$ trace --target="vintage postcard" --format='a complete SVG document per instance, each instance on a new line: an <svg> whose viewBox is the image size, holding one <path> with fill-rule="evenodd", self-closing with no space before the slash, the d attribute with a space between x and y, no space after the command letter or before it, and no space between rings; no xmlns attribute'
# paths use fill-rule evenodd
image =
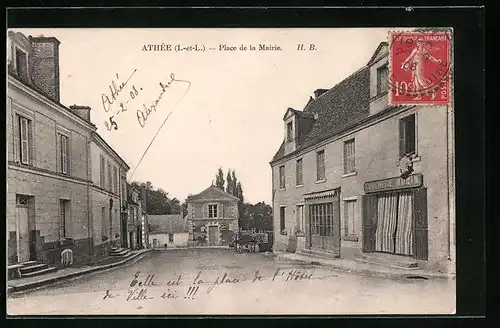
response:
<svg viewBox="0 0 500 328"><path fill-rule="evenodd" d="M306 28L10 29L7 40L7 219L7 314L14 316L37 315L251 315L454 314L456 306L455 269L455 179L453 72L453 28L394 28Z"/></svg>

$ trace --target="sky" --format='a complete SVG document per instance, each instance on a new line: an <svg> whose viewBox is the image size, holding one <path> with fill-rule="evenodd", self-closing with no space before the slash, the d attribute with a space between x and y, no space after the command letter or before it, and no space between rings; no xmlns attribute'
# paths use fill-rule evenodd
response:
<svg viewBox="0 0 500 328"><path fill-rule="evenodd" d="M253 203L261 201L271 204L272 186L270 161L284 139L283 115L288 107L302 110L315 89L332 87L368 63L380 42L387 41L387 29L341 29L337 28L279 29L95 29L16 29L26 35L56 37L59 41L61 103L67 106L75 104L91 106L91 120L98 127L97 131L131 167L127 178L132 181L150 181L155 188L161 188L182 201L190 194L197 194L214 182L218 167L235 170L238 180L242 183L245 201ZM128 81L114 101L109 90L114 80L116 86ZM172 51L148 51L148 45L171 45ZM176 44L184 47L197 45L206 51L175 51ZM281 47L281 51L258 51L258 44ZM108 130L106 124L112 115L118 129ZM315 50L297 51L298 44L304 44L305 50L314 44ZM119 112L121 102L128 110ZM247 47L246 52L239 49L242 45ZM154 111L152 105L160 98ZM257 50L249 50L250 45L254 45ZM219 51L224 44L227 50ZM148 120L143 120L140 110Z"/></svg>

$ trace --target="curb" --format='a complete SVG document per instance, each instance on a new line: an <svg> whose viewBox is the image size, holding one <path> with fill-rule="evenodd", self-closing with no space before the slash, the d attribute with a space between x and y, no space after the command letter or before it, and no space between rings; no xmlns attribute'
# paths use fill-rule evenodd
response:
<svg viewBox="0 0 500 328"><path fill-rule="evenodd" d="M409 279L418 277L422 277L428 279L443 279L454 280L456 276L430 272L425 272L412 270L407 272L391 272L371 269L357 268L351 268L344 266L331 263L325 263L319 259L311 258L311 260L299 259L288 256L284 254L275 254L278 259L290 260L306 264L320 265L321 266L331 268L340 271L362 275L374 277L397 279Z"/></svg>
<svg viewBox="0 0 500 328"><path fill-rule="evenodd" d="M71 273L66 275L49 278L37 281L16 286L7 286L7 293L13 293L33 289L47 285L50 285L60 281L74 278L88 274L113 268L134 260L138 261L139 260L152 251L152 248L147 250L130 256L119 262L94 267L80 271Z"/></svg>

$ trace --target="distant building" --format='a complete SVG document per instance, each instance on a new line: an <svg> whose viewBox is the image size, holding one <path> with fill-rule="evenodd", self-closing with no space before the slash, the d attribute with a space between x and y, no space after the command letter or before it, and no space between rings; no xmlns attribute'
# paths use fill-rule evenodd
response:
<svg viewBox="0 0 500 328"><path fill-rule="evenodd" d="M182 217L182 214L173 214L171 215L148 215L149 227L149 243L153 248L176 247L184 247L188 246L189 238L189 231L186 219Z"/></svg>
<svg viewBox="0 0 500 328"><path fill-rule="evenodd" d="M239 216L238 209L238 198L212 185L198 194L194 195L188 196L186 201L187 205L187 213L186 218L189 230L190 245L207 246L216 246L229 245L238 233L238 220Z"/></svg>
<svg viewBox="0 0 500 328"><path fill-rule="evenodd" d="M147 248L149 243L148 232L148 216L146 213L146 193L145 189L139 190L141 189L135 188L131 184L127 185L128 195L126 206L128 214L126 214L127 220L127 243L122 246L132 249L136 249Z"/></svg>
<svg viewBox="0 0 500 328"><path fill-rule="evenodd" d="M272 173L275 237L274 250L285 250L295 243L297 251L307 254L336 257L352 256L380 263L404 264L445 272L454 271L455 227L454 207L453 112L446 106L390 106L388 102L388 44L382 42L367 64L329 90L318 89L302 111L288 109L283 118L284 140L271 162Z"/></svg>

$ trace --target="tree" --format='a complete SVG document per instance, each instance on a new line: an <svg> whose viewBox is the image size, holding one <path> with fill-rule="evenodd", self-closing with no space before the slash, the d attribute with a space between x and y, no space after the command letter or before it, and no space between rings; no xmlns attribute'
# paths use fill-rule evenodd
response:
<svg viewBox="0 0 500 328"><path fill-rule="evenodd" d="M230 171L229 169L227 175L226 181L227 180L226 192L232 195L233 195L234 190L233 188L233 184L232 177Z"/></svg>
<svg viewBox="0 0 500 328"><path fill-rule="evenodd" d="M226 189L224 187L225 184L224 175L223 171L221 167L219 167L216 177L216 187L217 187L222 190Z"/></svg>

